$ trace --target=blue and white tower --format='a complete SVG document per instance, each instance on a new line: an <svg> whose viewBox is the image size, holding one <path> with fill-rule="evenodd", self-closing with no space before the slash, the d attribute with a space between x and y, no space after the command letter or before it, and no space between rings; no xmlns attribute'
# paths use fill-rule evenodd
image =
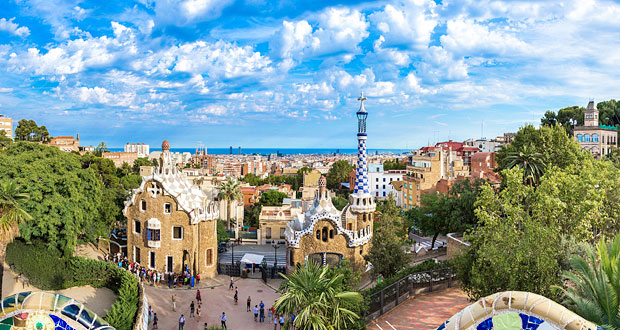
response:
<svg viewBox="0 0 620 330"><path fill-rule="evenodd" d="M358 214L363 214L362 219L366 220L366 213L371 213L375 211L376 207L374 199L370 194L368 179L367 151L366 146L367 137L366 126L366 121L368 114L364 106L364 103L367 99L362 92L360 97L356 100L359 100L361 104L359 109L356 114L358 119L358 131L357 135L358 143L358 155L354 193L350 195L350 199L349 199L351 211Z"/></svg>

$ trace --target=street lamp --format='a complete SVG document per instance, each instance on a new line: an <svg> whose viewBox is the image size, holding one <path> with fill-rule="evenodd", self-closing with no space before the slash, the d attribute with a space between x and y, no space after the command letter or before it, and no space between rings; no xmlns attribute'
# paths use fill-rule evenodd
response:
<svg viewBox="0 0 620 330"><path fill-rule="evenodd" d="M231 267L231 275L232 277L232 273L234 268L234 240L231 245L232 250ZM229 240L230 242L230 239Z"/></svg>
<svg viewBox="0 0 620 330"><path fill-rule="evenodd" d="M280 246L278 244L274 244L272 245L274 249L274 268L278 267L277 266L277 250Z"/></svg>

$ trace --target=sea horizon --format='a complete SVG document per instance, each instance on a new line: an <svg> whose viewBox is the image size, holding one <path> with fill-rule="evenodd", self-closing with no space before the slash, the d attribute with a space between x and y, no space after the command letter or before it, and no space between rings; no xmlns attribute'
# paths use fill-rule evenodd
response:
<svg viewBox="0 0 620 330"><path fill-rule="evenodd" d="M282 155L320 155L337 153L338 154L356 154L358 149L348 148L241 148L241 155L267 155L279 153ZM412 151L415 149L393 149L367 149L368 154L392 154L397 155L407 153ZM230 154L230 148L207 148L207 154L218 155L225 155ZM196 153L196 148L171 148L170 151L183 153L185 152ZM109 151L124 151L124 147L117 147L115 148L108 148ZM233 155L239 155L239 149L233 147L232 152ZM150 152L157 151L161 151L161 148L150 148Z"/></svg>

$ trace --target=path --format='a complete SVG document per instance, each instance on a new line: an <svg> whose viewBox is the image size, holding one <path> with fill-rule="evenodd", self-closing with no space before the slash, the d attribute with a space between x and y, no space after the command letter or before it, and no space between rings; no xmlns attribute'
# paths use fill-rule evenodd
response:
<svg viewBox="0 0 620 330"><path fill-rule="evenodd" d="M189 290L185 288L172 290L165 287L161 288L145 285L145 290L149 304L158 315L160 329L177 329L179 316L183 313L187 321L184 330L202 330L205 320L210 325L220 325L219 317L222 312L226 313L228 319L227 323L228 329L250 330L265 329L273 329L273 325L267 318L267 312L265 312L266 319L264 323L254 322L252 313L246 312L246 302L248 295L252 297L252 307L262 300L265 304L265 310L272 306L279 294L272 288L266 285L260 280L235 278L235 284L239 291L239 305L234 305L233 298L234 292L227 289L230 277L218 276L213 282L223 283L210 289L201 289L202 304L202 314L200 319L189 317L189 304L195 299L196 289ZM171 296L174 292L177 298L177 308L175 313L171 311Z"/></svg>
<svg viewBox="0 0 620 330"><path fill-rule="evenodd" d="M411 298L393 309L384 315L368 324L367 330L428 330L435 329L446 320L470 304L466 294L459 289L454 288L450 288L445 290L429 293Z"/></svg>

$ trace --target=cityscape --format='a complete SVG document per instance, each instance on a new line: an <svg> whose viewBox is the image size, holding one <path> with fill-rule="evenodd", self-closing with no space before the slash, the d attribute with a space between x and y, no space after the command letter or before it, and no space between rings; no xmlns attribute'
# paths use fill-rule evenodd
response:
<svg viewBox="0 0 620 330"><path fill-rule="evenodd" d="M19 0L0 3L0 163L0 330L213 330L217 329L332 330L579 330L620 329L620 147L620 101L615 100L617 19L620 4L604 1L571 1L564 3L525 1L460 2L443 0L365 1L160 0L112 2Z"/></svg>

